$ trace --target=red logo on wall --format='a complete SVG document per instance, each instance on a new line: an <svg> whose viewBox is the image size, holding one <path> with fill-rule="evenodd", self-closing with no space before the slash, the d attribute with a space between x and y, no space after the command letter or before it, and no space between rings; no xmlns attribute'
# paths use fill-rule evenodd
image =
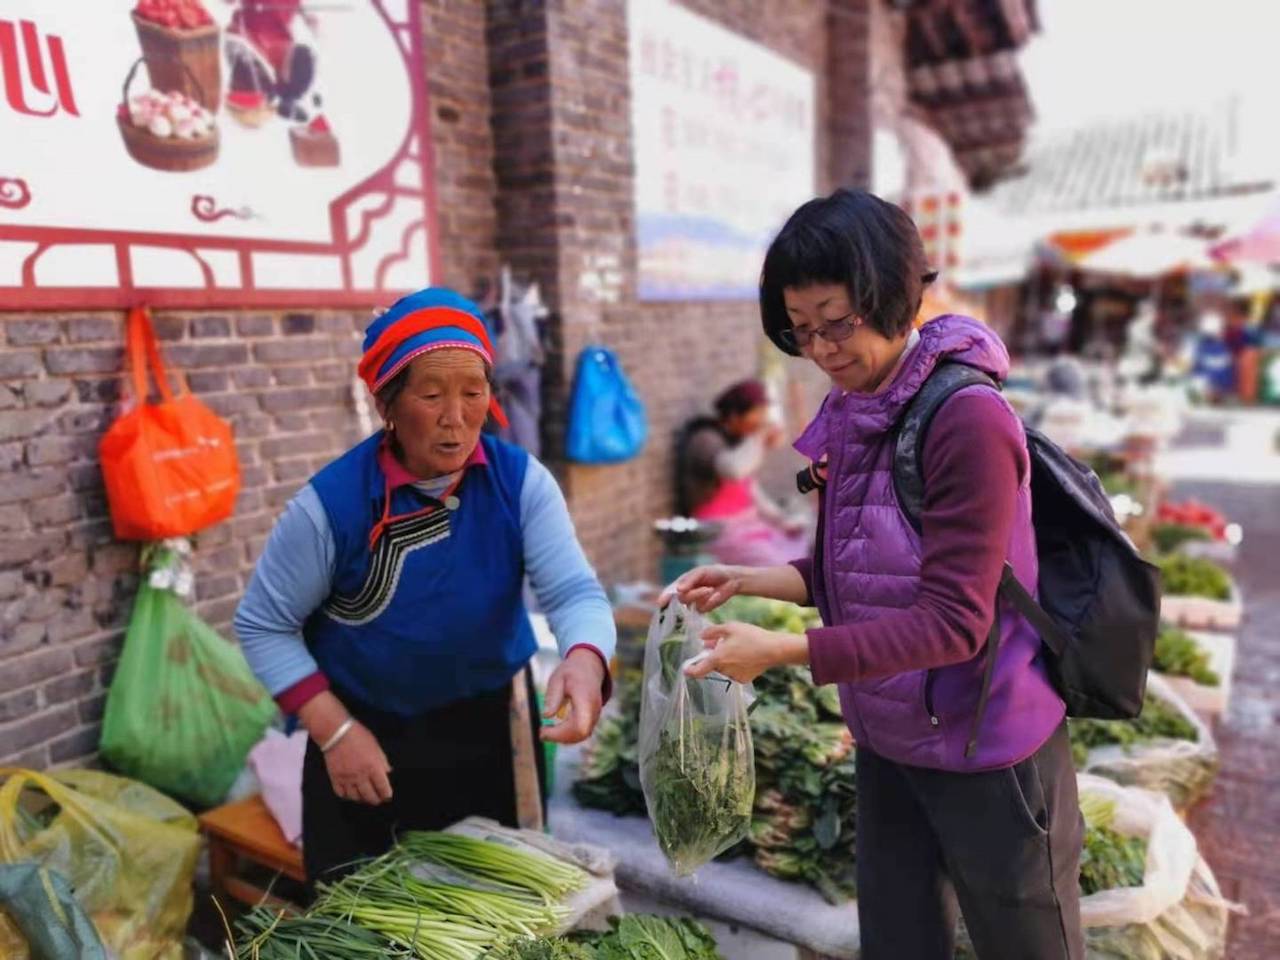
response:
<svg viewBox="0 0 1280 960"><path fill-rule="evenodd" d="M53 117L60 109L71 116L79 116L62 39L55 35L46 36L43 46L36 24L24 19L16 25L11 21L0 19L0 73L3 77L6 101L11 109L20 114L41 117ZM24 76L19 51L19 31L25 58L26 71Z"/></svg>

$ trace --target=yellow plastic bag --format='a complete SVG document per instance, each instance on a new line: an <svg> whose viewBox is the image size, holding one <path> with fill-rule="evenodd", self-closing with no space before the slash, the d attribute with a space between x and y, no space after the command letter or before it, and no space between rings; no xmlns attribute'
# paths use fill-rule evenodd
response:
<svg viewBox="0 0 1280 960"><path fill-rule="evenodd" d="M193 880L200 844L195 818L184 808L141 783L91 770L69 770L46 774L24 769L0 767L0 862L34 861L65 876L108 947L123 960L180 960L184 933L193 907ZM27 947L0 923L0 957L23 956Z"/></svg>

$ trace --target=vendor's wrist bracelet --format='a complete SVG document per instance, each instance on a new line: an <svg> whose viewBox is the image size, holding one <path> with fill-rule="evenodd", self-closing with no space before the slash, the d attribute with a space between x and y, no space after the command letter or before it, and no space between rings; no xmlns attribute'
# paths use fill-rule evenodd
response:
<svg viewBox="0 0 1280 960"><path fill-rule="evenodd" d="M349 732L355 724L354 718L348 717L337 729L325 743L319 747L322 754L327 753L337 745Z"/></svg>

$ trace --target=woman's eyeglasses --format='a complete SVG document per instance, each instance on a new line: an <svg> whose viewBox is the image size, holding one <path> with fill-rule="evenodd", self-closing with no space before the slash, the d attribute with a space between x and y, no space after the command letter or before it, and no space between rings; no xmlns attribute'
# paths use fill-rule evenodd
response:
<svg viewBox="0 0 1280 960"><path fill-rule="evenodd" d="M850 313L843 317L828 322L817 328L801 328L791 327L779 331L779 338L788 345L798 349L807 347L817 335L831 344L848 339L863 322L862 318Z"/></svg>

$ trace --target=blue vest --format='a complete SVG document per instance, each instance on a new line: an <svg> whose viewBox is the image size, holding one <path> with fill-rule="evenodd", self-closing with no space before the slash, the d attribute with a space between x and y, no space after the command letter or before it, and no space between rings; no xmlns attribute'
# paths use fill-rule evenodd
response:
<svg viewBox="0 0 1280 960"><path fill-rule="evenodd" d="M305 639L318 665L338 693L372 709L408 716L504 686L527 662L537 648L522 597L524 569L520 500L528 459L526 452L492 437L481 437L488 464L468 467L456 495L461 504L454 512L409 486L393 490L392 515L409 514L435 503L435 511L394 521L385 529L371 553L368 543L369 533L382 516L386 480L376 458L380 436L376 434L318 472L311 481L327 514L337 553L331 594L304 626Z"/></svg>

